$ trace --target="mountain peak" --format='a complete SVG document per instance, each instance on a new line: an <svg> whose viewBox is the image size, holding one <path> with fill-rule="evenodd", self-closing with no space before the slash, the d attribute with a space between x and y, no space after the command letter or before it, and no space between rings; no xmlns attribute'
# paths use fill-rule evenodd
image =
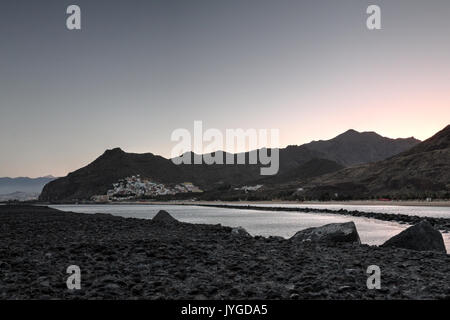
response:
<svg viewBox="0 0 450 320"><path fill-rule="evenodd" d="M359 136L361 133L353 129L350 129L336 136L334 139L340 138L344 138L351 137Z"/></svg>
<svg viewBox="0 0 450 320"><path fill-rule="evenodd" d="M342 165L347 166L379 161L387 158L409 149L420 141L400 139L398 140L384 137L373 131L368 131L360 132L353 129L350 129L332 139L323 141L314 141L305 145L309 149L321 153L321 158L329 159Z"/></svg>
<svg viewBox="0 0 450 320"><path fill-rule="evenodd" d="M359 131L352 129L350 129L346 131L342 134L340 135L348 135L352 134L351 135L355 134L359 134L361 132L357 132Z"/></svg>
<svg viewBox="0 0 450 320"><path fill-rule="evenodd" d="M118 147L111 149L107 149L104 153L104 155L109 154L119 154L126 153L119 147Z"/></svg>
<svg viewBox="0 0 450 320"><path fill-rule="evenodd" d="M375 132L371 131L360 132L353 129L350 129L337 136L333 139L332 140L337 139L335 140L350 139L362 139L365 137L380 137L381 139L381 136Z"/></svg>
<svg viewBox="0 0 450 320"><path fill-rule="evenodd" d="M418 144L415 138L395 139L394 143L402 145L415 144L412 148L397 154L382 161L370 163L364 166L352 167L342 170L327 176L319 177L316 181L317 190L332 190L340 195L347 193L353 197L359 198L364 197L384 197L409 198L420 198L428 194L436 198L448 198L448 189L450 178L450 125L446 127L428 139ZM323 191L313 195L319 197Z"/></svg>

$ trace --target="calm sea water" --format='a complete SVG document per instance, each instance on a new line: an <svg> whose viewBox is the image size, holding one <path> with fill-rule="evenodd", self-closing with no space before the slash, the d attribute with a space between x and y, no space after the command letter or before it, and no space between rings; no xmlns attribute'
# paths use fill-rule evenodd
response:
<svg viewBox="0 0 450 320"><path fill-rule="evenodd" d="M242 226L253 235L290 237L298 231L311 227L315 227L330 223L338 223L354 221L363 243L378 245L407 228L409 226L393 222L389 222L366 218L330 214L250 210L242 209L228 209L180 205L131 205L122 204L118 205L56 205L51 207L64 211L68 211L92 214L97 213L107 213L124 217L151 219L160 210L165 210L182 222L212 224L220 224L233 227ZM381 212L394 213L399 208L403 211L405 207L385 208L380 208L365 206L337 206L337 210L341 208L352 210L359 210L363 209L367 211L386 210ZM443 211L439 208L427 207L417 207L414 214L426 216L437 214L448 214L449 207ZM448 253L450 251L450 234L443 234ZM284 205L271 205L275 207Z"/></svg>

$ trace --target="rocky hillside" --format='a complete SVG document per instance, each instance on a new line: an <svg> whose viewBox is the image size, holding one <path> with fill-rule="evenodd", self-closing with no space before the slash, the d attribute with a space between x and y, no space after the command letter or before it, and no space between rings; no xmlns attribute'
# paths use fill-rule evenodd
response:
<svg viewBox="0 0 450 320"><path fill-rule="evenodd" d="M312 193L320 194L327 193L355 193L357 189L360 197L382 196L395 197L445 197L450 195L450 125L449 125L432 137L410 149L388 159L374 163L347 168L334 173L317 178L313 182Z"/></svg>
<svg viewBox="0 0 450 320"><path fill-rule="evenodd" d="M297 165L295 168L286 171L274 176L270 176L263 178L258 181L259 184L270 185L275 185L275 187L280 184L287 183L319 176L329 173L335 172L340 170L344 168L344 166L334 161L326 159L313 159L305 163Z"/></svg>
<svg viewBox="0 0 450 320"><path fill-rule="evenodd" d="M102 155L90 164L76 171L71 173L67 176L53 181L45 186L40 196L40 200L49 201L69 201L83 199L89 199L94 195L106 194L107 190L111 188L112 184L123 178L138 174L147 177L151 177L157 181L164 183L171 182L184 182L182 169L165 158L148 153L140 154L127 153L118 148L115 149L108 150Z"/></svg>

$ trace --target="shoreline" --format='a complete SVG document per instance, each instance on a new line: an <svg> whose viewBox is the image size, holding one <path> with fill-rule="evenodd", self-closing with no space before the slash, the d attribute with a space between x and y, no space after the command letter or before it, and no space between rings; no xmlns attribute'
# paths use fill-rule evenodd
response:
<svg viewBox="0 0 450 320"><path fill-rule="evenodd" d="M400 223L413 225L423 220L427 220L437 229L444 232L450 232L450 218L424 217L413 215L409 215L392 213L369 212L354 210L349 209L351 208L343 209L314 208L308 207L276 207L277 204L300 204L305 205L312 204L316 204L315 202L311 203L285 202L273 202L269 201L261 202L238 202L235 204L230 202L208 201L189 202L183 201L172 201L168 202L127 202L100 204L90 203L85 205L164 205L168 205L211 207L227 209L237 209L261 211L299 212L306 213L323 213L348 216L361 217L376 219L382 221L394 221ZM258 206L258 204L269 204L274 205L269 207L265 206ZM445 204L439 207L447 207ZM328 204L320 203L326 206ZM339 204L337 202L332 204ZM65 204L70 206L72 204Z"/></svg>
<svg viewBox="0 0 450 320"><path fill-rule="evenodd" d="M325 206L330 205L365 206L407 206L430 207L450 207L450 200L435 200L430 202L418 200L408 200L402 201L396 200L388 201L366 200L336 201L281 201L277 200L271 201L200 201L174 200L170 200L168 201L132 201L110 202L82 202L76 203L72 202L64 203L59 203L37 202L31 204L42 205L74 205L78 204L97 205L95 204L104 205L153 205L151 204L160 205L188 205L211 204L229 204L254 205L261 204L282 205L286 204L295 205L321 205ZM3 205L8 204L7 202L2 202Z"/></svg>
<svg viewBox="0 0 450 320"><path fill-rule="evenodd" d="M219 204L198 204L198 206L231 209L240 209L262 211L300 212L305 213L323 213L340 215L349 216L370 218L385 221L394 221L400 223L404 223L412 225L416 224L423 220L427 220L435 228L446 233L450 231L450 218L445 218L425 217L410 215L389 213L367 212L353 210L341 209L337 210L327 209L310 208L306 207L302 208L296 207L270 207L250 205L241 205Z"/></svg>
<svg viewBox="0 0 450 320"><path fill-rule="evenodd" d="M425 201L413 200L400 201L394 200L390 201L364 200L338 201L280 201L241 201L237 202L217 201L198 201L194 203L217 204L242 204L246 205L259 204L271 204L275 205L280 204L305 205L340 205L359 206L363 205L372 206L420 206L427 207L431 206L440 207L450 207L450 200L437 200L429 202Z"/></svg>
<svg viewBox="0 0 450 320"><path fill-rule="evenodd" d="M400 223L413 225L418 223L423 220L427 220L437 229L443 232L450 232L450 218L425 217L413 215L409 215L394 213L369 212L354 210L350 208L333 209L325 208L297 207L275 207L279 204L300 204L304 205L313 204L323 204L325 207L327 204L315 202L278 202L268 201L258 202L254 201L244 202L236 202L236 204L231 202L211 201L198 201L194 202L178 201L171 201L167 202L131 202L109 203L89 203L84 205L146 205L157 205L168 206L172 205L187 206L212 207L218 208L263 211L300 212L305 213L321 213L368 218L375 219L382 221L394 221ZM274 206L258 206L258 204L270 204ZM343 202L327 202L330 204L338 204ZM415 204L409 203L404 206L411 206ZM438 207L447 207L446 203ZM70 206L74 204L61 204Z"/></svg>

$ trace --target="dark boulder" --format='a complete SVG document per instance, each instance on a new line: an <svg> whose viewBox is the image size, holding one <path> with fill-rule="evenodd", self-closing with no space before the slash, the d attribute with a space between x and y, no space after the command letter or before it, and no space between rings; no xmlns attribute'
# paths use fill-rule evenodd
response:
<svg viewBox="0 0 450 320"><path fill-rule="evenodd" d="M442 235L438 230L434 229L428 221L425 220L413 226L412 226L386 241L382 246L385 247L394 247L414 250L421 251L433 251L446 253L446 250Z"/></svg>
<svg viewBox="0 0 450 320"><path fill-rule="evenodd" d="M164 223L178 223L179 221L171 216L168 212L164 210L160 210L153 218L152 221Z"/></svg>
<svg viewBox="0 0 450 320"><path fill-rule="evenodd" d="M309 228L298 232L292 237L289 239L298 242L310 241L314 242L337 243L343 242L352 243L360 243L360 238L355 225L354 222L349 222L345 223L338 223L328 224L320 227L314 228Z"/></svg>
<svg viewBox="0 0 450 320"><path fill-rule="evenodd" d="M239 226L240 227L233 227L231 231L232 235L237 236L247 237L251 237L251 236L244 228Z"/></svg>

